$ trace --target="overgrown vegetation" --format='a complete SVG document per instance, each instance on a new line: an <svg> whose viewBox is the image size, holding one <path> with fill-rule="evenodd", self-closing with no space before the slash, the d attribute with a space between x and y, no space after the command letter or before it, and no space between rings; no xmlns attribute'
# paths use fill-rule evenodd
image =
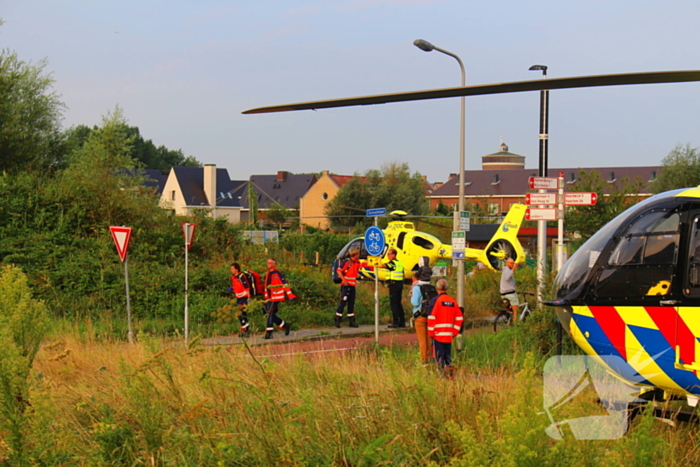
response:
<svg viewBox="0 0 700 467"><path fill-rule="evenodd" d="M417 365L417 349L398 346L370 348L350 353L330 353L319 356L262 357L268 349L183 347L160 339L144 339L134 346L120 343L80 343L69 336L44 347L38 355L35 372L44 376L33 385L21 461L26 465L59 465L73 462L89 465L416 465L440 466L525 465L690 465L700 460L698 450L690 448L695 430L685 426L671 427L647 417L638 418L623 439L589 442L566 436L561 442L550 439L544 430L551 422L543 412L541 357L529 352L522 333L516 329L501 333L488 333L466 339L467 346L456 358L458 373L453 381L441 379L434 368ZM0 444L0 462L19 459L12 446ZM597 413L593 400L576 401L580 410Z"/></svg>

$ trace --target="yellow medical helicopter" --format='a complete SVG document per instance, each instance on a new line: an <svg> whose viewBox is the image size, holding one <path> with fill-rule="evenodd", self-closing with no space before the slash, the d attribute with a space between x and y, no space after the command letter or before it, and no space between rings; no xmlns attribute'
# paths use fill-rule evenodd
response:
<svg viewBox="0 0 700 467"><path fill-rule="evenodd" d="M654 196L630 208L609 223L588 240L567 262L557 275L554 285L555 298L547 304L555 307L561 323L577 344L588 354L596 358L613 373L629 383L642 388L641 399L675 396L686 397L690 406L696 406L700 397L700 271L700 187L670 191Z"/></svg>
<svg viewBox="0 0 700 467"><path fill-rule="evenodd" d="M438 238L427 233L415 230L415 224L407 220L409 216L406 212L398 210L390 213L393 219L384 230L386 244L381 256L383 262L388 261L386 254L390 248L395 248L397 252L397 258L405 266L405 279L410 279L421 258L428 258L429 265L433 266L440 259L452 259L452 246L441 242ZM517 238L517 234L522 224L526 209L524 205L514 204L485 249L465 248L465 260L480 262L492 269L500 269L499 260L504 260L511 256L518 262L525 262L525 253ZM349 251L353 248L360 248L360 260L365 260L369 257L364 244L364 236L352 240L341 249L337 256L338 261L349 257ZM363 267L360 271L360 278L374 280L375 271L373 267ZM377 268L379 281L386 280L387 269Z"/></svg>

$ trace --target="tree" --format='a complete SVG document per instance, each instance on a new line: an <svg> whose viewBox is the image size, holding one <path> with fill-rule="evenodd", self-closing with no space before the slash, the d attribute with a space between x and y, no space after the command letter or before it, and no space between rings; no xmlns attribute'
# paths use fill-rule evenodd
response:
<svg viewBox="0 0 700 467"><path fill-rule="evenodd" d="M249 221L254 229L257 224L258 218L258 201L257 194L251 181L248 181L247 187L248 193Z"/></svg>
<svg viewBox="0 0 700 467"><path fill-rule="evenodd" d="M293 212L280 204L275 204L270 207L266 213L266 217L269 222L275 223L280 230L283 224L288 221L286 220L292 216Z"/></svg>
<svg viewBox="0 0 700 467"><path fill-rule="evenodd" d="M572 191L579 192L595 192L597 196L597 204L589 206L568 207L565 216L565 227L568 232L575 232L580 235L581 241L585 241L611 220L638 201L638 194L645 184L639 179L632 181L622 178L619 183L611 184L601 178L600 173L596 171L588 171L580 170L577 181L574 185Z"/></svg>
<svg viewBox="0 0 700 467"><path fill-rule="evenodd" d="M140 164L131 158L134 136L129 135L121 109L117 107L113 112L109 112L103 119L102 127L92 130L86 142L69 156L68 166L59 176L55 195L57 199L72 199L71 209L75 216L82 217L84 226L95 226L104 223L111 225L120 225L140 210L136 207L141 203L140 192L145 177L139 172Z"/></svg>
<svg viewBox="0 0 700 467"><path fill-rule="evenodd" d="M63 137L60 130L60 123L65 105L59 100L59 96L51 90L54 81L50 75L43 72L47 62L41 61L35 65L19 60L15 53L5 49L0 51L0 127L0 171L12 171L54 168L61 165L64 153L62 145Z"/></svg>
<svg viewBox="0 0 700 467"><path fill-rule="evenodd" d="M170 150L163 145L156 147L152 140L145 140L142 136L138 127L128 125L124 123L124 133L132 138L130 156L137 162L147 169L155 169L165 173L173 166L185 166L200 167L201 163L193 156L184 156L183 150ZM96 126L92 129L84 125L80 125L68 130L66 137L66 145L69 150L76 150L81 148L89 138L92 132L100 129Z"/></svg>
<svg viewBox="0 0 700 467"><path fill-rule="evenodd" d="M662 161L662 168L656 180L653 185L653 192L659 193L673 189L691 187L696 186L700 184L700 148L691 148L689 143L684 146L678 144Z"/></svg>
<svg viewBox="0 0 700 467"><path fill-rule="evenodd" d="M390 163L381 167L381 170L371 169L367 171L364 176L356 175L345 184L326 207L326 215L331 216L331 225L335 227L355 225L357 218L332 216L355 216L369 208L386 207L387 211L402 210L414 215L422 215L428 213L428 202L426 196L426 190L423 178L419 173L410 174L408 163ZM371 221L363 219L359 222L366 223Z"/></svg>

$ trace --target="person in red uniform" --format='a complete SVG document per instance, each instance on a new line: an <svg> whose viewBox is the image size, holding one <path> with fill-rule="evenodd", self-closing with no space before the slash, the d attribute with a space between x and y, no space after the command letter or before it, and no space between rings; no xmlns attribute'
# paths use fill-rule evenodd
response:
<svg viewBox="0 0 700 467"><path fill-rule="evenodd" d="M443 375L451 377L452 373L451 360L451 344L455 336L460 332L463 322L463 314L456 300L447 294L447 282L444 278L437 281L436 288L438 295L432 299L428 319L428 334L433 340L436 361Z"/></svg>
<svg viewBox="0 0 700 467"><path fill-rule="evenodd" d="M280 303L287 299L293 300L295 297L284 276L276 267L276 260L270 257L267 261L267 266L268 270L265 276L264 285L265 311L267 314L267 318L265 339L272 339L275 325L284 330L285 335L289 335L292 323L286 322L277 315Z"/></svg>
<svg viewBox="0 0 700 467"><path fill-rule="evenodd" d="M239 264L234 262L230 265L231 277L231 288L228 290L235 295L238 307L241 312L238 318L241 325L240 336L249 336L249 328L250 324L246 310L246 308L250 295L250 285Z"/></svg>
<svg viewBox="0 0 700 467"><path fill-rule="evenodd" d="M349 251L349 259L342 263L337 270L338 277L341 279L340 294L340 301L335 313L335 326L339 329L342 319L344 309L347 303L347 315L349 319L349 326L355 328L359 326L356 322L354 309L356 294L356 285L360 267L362 266L359 260L360 252L358 248L354 248Z"/></svg>

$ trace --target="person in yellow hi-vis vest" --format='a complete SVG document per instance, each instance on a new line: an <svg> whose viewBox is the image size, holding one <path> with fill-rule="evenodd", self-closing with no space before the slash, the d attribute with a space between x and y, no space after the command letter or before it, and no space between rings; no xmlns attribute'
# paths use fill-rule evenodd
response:
<svg viewBox="0 0 700 467"><path fill-rule="evenodd" d="M392 315L392 324L387 327L391 328L406 328L404 309L401 302L404 278L404 273L405 269L403 264L397 258L397 252L395 248L390 248L387 253L389 261L380 266L385 268L389 271L387 275L387 280L390 298L390 304Z"/></svg>

